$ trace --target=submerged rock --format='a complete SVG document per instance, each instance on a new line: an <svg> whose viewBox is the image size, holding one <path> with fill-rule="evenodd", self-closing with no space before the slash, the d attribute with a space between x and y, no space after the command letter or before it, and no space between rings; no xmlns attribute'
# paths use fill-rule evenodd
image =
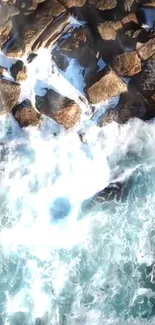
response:
<svg viewBox="0 0 155 325"><path fill-rule="evenodd" d="M81 206L80 217L80 218L84 215L92 211L96 211L100 208L102 208L106 202L113 201L124 200L127 196L129 190L129 186L128 182L123 183L119 182L115 182L117 183L110 183L108 187L105 188L101 191L97 193L92 197L82 202Z"/></svg>
<svg viewBox="0 0 155 325"><path fill-rule="evenodd" d="M12 113L14 117L17 121L21 127L35 126L40 124L42 120L41 114L34 109L30 101L28 100L26 100L21 103L13 107L15 108L12 109Z"/></svg>
<svg viewBox="0 0 155 325"><path fill-rule="evenodd" d="M0 79L0 92L1 102L0 109L0 113L4 113L12 111L11 110L15 105L18 101L20 95L21 89L20 84L13 82L10 81L5 79Z"/></svg>
<svg viewBox="0 0 155 325"><path fill-rule="evenodd" d="M36 96L36 106L39 111L47 116L52 118L53 119L58 123L63 125L66 129L71 128L80 120L81 114L81 110L79 106L75 101L61 95L57 92L51 89L50 90L49 89L44 97L38 96Z"/></svg>
<svg viewBox="0 0 155 325"><path fill-rule="evenodd" d="M113 70L105 68L102 72L102 74L100 73L96 74L96 76L94 76L94 82L86 88L86 92L88 99L90 103L95 104L109 99L122 93L127 91L127 86L125 82L121 80Z"/></svg>

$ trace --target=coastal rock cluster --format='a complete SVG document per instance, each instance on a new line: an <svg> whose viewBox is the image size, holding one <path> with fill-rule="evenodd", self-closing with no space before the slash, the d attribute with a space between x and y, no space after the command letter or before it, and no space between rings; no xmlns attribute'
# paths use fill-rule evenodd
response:
<svg viewBox="0 0 155 325"><path fill-rule="evenodd" d="M21 127L40 124L45 114L66 129L72 128L81 119L82 111L80 104L67 96L63 96L53 89L47 89L44 96L35 95L35 106L28 99L21 103L20 98L21 85L27 78L27 68L22 57L27 58L28 65L38 54L38 50L42 48L51 48L52 57L60 71L64 72L68 67L71 60L75 60L83 70L84 86L84 96L90 107L103 102L119 95L120 99L116 107L110 109L98 118L98 125L102 126L114 121L118 123L125 123L131 118L135 117L145 120L155 117L155 25L147 26L145 9L155 10L155 1L137 0L0 0L0 51L5 54L12 63L9 70L4 66L0 66L0 82L1 104L0 109L1 113L12 113ZM73 17L82 23L75 27L70 23ZM100 68L100 61L104 63ZM11 79L6 77L10 73Z"/></svg>

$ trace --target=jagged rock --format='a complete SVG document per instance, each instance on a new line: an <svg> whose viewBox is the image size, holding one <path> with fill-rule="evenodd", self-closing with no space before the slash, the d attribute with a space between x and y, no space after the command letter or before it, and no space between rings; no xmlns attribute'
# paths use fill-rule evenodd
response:
<svg viewBox="0 0 155 325"><path fill-rule="evenodd" d="M93 6L100 10L110 10L115 8L117 4L117 0L88 0L88 4L91 6Z"/></svg>
<svg viewBox="0 0 155 325"><path fill-rule="evenodd" d="M103 40L114 40L116 39L117 31L121 29L122 27L122 23L119 21L106 21L108 22L100 23L97 28L100 35Z"/></svg>
<svg viewBox="0 0 155 325"><path fill-rule="evenodd" d="M138 89L142 94L145 98L150 99L151 97L155 92L155 54L147 60L143 61L142 62L142 68L140 73L132 77L132 78L129 83L129 88L132 89Z"/></svg>
<svg viewBox="0 0 155 325"><path fill-rule="evenodd" d="M137 42L136 49L138 53L138 54L142 60L146 60L152 56L155 52L155 36L149 40L145 43L138 43Z"/></svg>
<svg viewBox="0 0 155 325"><path fill-rule="evenodd" d="M21 25L21 30L19 30L19 35L13 43L13 47L22 48L23 54L26 52L31 52L36 49L43 45L43 43L48 42L51 38L51 43L54 37L57 39L57 33L61 33L65 26L63 25L60 29L61 23L62 18L64 23L64 17L62 15L66 11L65 7L60 4L57 0L49 0L42 3L41 7L38 6L37 10L33 13L27 21L27 23ZM56 22L55 21L61 14L61 19ZM10 53L13 52L12 46L10 44ZM53 24L52 26L53 21L55 24L53 28ZM16 55L19 53L16 51ZM43 34L43 37L40 36ZM58 31L55 30L58 29Z"/></svg>
<svg viewBox="0 0 155 325"><path fill-rule="evenodd" d="M127 91L127 86L125 82L121 80L113 70L105 68L101 73L96 74L96 76L94 76L94 82L92 81L90 85L86 88L86 92L89 102L93 104L99 103L99 102L107 100L122 93Z"/></svg>
<svg viewBox="0 0 155 325"><path fill-rule="evenodd" d="M136 51L130 51L132 52L127 52L120 55L116 57L117 58L113 61L112 66L115 71L119 76L130 77L140 72L141 70L141 61Z"/></svg>
<svg viewBox="0 0 155 325"><path fill-rule="evenodd" d="M16 63L11 66L10 71L12 75L15 80L16 81L18 82L26 80L27 76L27 69L23 62L24 61L18 60Z"/></svg>
<svg viewBox="0 0 155 325"><path fill-rule="evenodd" d="M7 69L6 67L0 66L0 76L4 75L6 73Z"/></svg>
<svg viewBox="0 0 155 325"><path fill-rule="evenodd" d="M1 98L0 113L4 113L12 111L11 110L15 105L18 101L20 94L21 89L19 84L14 82L8 81L10 80L0 79L0 94Z"/></svg>
<svg viewBox="0 0 155 325"><path fill-rule="evenodd" d="M67 8L76 7L80 7L84 6L87 0L61 0L61 3Z"/></svg>
<svg viewBox="0 0 155 325"><path fill-rule="evenodd" d="M75 101L61 95L55 91L51 89L50 90L49 89L44 97L36 96L36 106L39 112L40 112L53 119L58 123L63 125L66 129L73 127L80 119L81 114L81 110L79 106Z"/></svg>
<svg viewBox="0 0 155 325"><path fill-rule="evenodd" d="M40 124L42 120L41 114L34 109L31 102L28 100L26 100L21 103L13 107L12 112L12 113L14 117L17 121L21 127L35 126Z"/></svg>
<svg viewBox="0 0 155 325"><path fill-rule="evenodd" d="M110 109L104 114L99 118L99 126L103 126L108 124L114 121L120 124L124 124L125 123L131 118L136 117L145 120L152 118L155 113L154 105L146 100L141 94L135 91L133 92L129 92L125 93L120 96L120 100L118 104L114 109Z"/></svg>

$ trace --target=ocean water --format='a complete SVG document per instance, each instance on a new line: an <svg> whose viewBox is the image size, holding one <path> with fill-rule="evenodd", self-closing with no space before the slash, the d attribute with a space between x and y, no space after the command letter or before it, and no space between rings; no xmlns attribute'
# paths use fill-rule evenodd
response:
<svg viewBox="0 0 155 325"><path fill-rule="evenodd" d="M154 121L147 123L135 118L124 125L119 125L114 122L100 129L96 123L98 116L117 102L119 98L115 98L110 101L96 106L96 114L84 97L84 81L82 75L82 69L73 59L66 71L61 73L52 60L51 48L38 51L38 57L29 65L24 57L23 59L28 69L28 79L21 84L22 90L20 100L28 98L35 104L35 95L43 95L46 87L56 89L74 99L80 104L83 114L80 124L71 130L65 130L47 117L40 128L30 127L22 130L11 115L0 117L0 281L0 325L148 325L155 324L155 129ZM126 189L117 199L106 201L85 212L80 209L83 203L110 184L118 182L124 184ZM13 61L0 54L1 63L10 67ZM81 142L79 132L85 132L86 143ZM5 77L10 78L9 69Z"/></svg>

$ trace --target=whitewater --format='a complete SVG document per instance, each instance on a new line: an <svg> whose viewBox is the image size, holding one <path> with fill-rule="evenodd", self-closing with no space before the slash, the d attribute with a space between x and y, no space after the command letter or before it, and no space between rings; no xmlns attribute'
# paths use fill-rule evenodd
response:
<svg viewBox="0 0 155 325"><path fill-rule="evenodd" d="M130 120L123 126L114 122L101 128L97 124L98 117L110 107L115 106L119 97L90 108L84 96L84 82L82 74L83 69L73 59L65 72L60 72L52 58L51 49L38 50L38 56L29 65L25 56L23 60L28 70L28 78L22 85L20 101L29 98L35 105L35 95L44 95L46 87L55 89L79 103L83 113L81 123L70 130L66 130L47 117L40 127L21 128L11 115L0 117L0 223L0 324L5 325L91 325L153 325L155 321L155 271L154 267L155 255L155 127L154 121L144 122L136 118ZM105 201L84 213L81 208L83 202L116 181L126 185L127 193L123 192L119 199ZM1 52L0 64L9 68L16 59L9 59ZM85 141L81 142L80 134L84 136ZM9 69L5 77L10 78ZM105 64L100 60L101 68ZM79 23L74 21L75 26Z"/></svg>

